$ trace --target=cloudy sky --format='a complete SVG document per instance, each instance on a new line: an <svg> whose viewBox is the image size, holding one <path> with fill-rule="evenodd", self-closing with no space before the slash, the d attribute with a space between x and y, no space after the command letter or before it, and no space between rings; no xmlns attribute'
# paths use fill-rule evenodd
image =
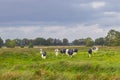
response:
<svg viewBox="0 0 120 80"><path fill-rule="evenodd" d="M48 37L63 39L63 38L67 38L71 41L75 39L90 37L94 39L106 36L107 32L111 29L114 29L120 31L120 4L119 6L120 0L0 0L0 37L5 40L6 39L13 39L18 38L22 39L24 38L33 39L37 37L50 38Z"/></svg>

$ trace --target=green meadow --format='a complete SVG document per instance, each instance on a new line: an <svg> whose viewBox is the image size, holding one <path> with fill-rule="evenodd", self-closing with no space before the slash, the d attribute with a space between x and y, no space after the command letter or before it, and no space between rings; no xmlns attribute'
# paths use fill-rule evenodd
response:
<svg viewBox="0 0 120 80"><path fill-rule="evenodd" d="M54 48L61 48L63 47L55 46L52 47L42 47L43 50L47 52L47 56L46 59L42 59L40 53L39 47L33 48L1 48L0 51L0 80L120 80L120 47L99 47L99 49L97 53L93 53L92 57L90 58L89 59L88 54L87 52L89 48L87 47L82 47L76 46L79 49L78 54L74 55L73 57L69 57L66 55L60 54L57 56L55 56ZM72 47L65 47L68 48L75 48L75 46Z"/></svg>

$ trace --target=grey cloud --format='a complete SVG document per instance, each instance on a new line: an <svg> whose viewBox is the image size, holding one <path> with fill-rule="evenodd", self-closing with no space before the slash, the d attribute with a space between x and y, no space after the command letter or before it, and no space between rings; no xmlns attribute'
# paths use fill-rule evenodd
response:
<svg viewBox="0 0 120 80"><path fill-rule="evenodd" d="M78 5L83 3L85 4L90 3L91 0L77 0L79 1L69 0L70 1L66 0L27 0L23 1L23 0L22 1L18 0L19 1L11 0L9 1L5 0L0 3L0 23L8 22L15 23L16 21L21 22L21 21L25 22L23 21L34 22L47 22L45 23L50 22L57 22L58 24L62 23L64 24L81 23L86 23L92 21L93 19L95 20L101 11L102 10L95 10L88 7L89 8L80 7L76 8L72 6L74 5ZM30 24L29 22L28 24Z"/></svg>
<svg viewBox="0 0 120 80"><path fill-rule="evenodd" d="M85 25L83 26L89 28L90 24L91 25L99 24L102 29L107 28L108 30L109 25L112 26L118 26L120 25L118 21L120 20L120 17L115 17L104 15L104 12L114 11L115 12L120 12L120 9L119 0L0 0L0 26L13 27L18 27L25 26L23 27L36 26L43 27L47 26L48 28L52 26L59 26L72 27L76 27L77 23L79 25ZM99 8L95 9L90 6L90 3L95 2L102 2L102 1L106 3L104 7ZM85 6L81 6L82 4L87 5Z"/></svg>

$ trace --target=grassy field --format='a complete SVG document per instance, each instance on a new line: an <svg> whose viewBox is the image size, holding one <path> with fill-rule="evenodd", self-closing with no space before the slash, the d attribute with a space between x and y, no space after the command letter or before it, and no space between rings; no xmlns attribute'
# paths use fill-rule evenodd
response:
<svg viewBox="0 0 120 80"><path fill-rule="evenodd" d="M71 58L66 55L59 54L56 58L54 50L56 47L43 47L42 46L43 50L47 51L47 57L45 60L41 58L40 52L38 47L34 48L1 48L0 51L0 80L120 80L120 47L99 47L99 51L98 52L93 54L91 58L88 57L88 52L87 54L88 48L89 47L82 47L76 46L79 48L79 52ZM57 47L57 48L61 48L62 47ZM66 47L69 48L73 48L71 47Z"/></svg>

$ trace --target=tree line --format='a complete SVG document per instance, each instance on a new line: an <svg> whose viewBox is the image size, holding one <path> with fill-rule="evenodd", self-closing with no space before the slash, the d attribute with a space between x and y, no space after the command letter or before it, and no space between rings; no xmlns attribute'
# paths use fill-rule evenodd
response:
<svg viewBox="0 0 120 80"><path fill-rule="evenodd" d="M72 45L77 46L75 45L79 46L83 46L81 45L85 46L83 45L88 46L98 45L103 46L120 46L120 32L112 29L107 33L107 36L98 38L94 40L92 38L88 37L84 39L85 38L80 39L76 39L74 40L70 43L68 39L67 38L61 39L63 40L58 39L54 38L56 39L50 38L47 39L39 37L35 39L26 39L28 38L20 39L16 39L10 40L12 39L7 39L6 38L5 43L1 37L0 39L0 47L6 46L6 47L10 48L14 48L16 46L20 46L18 47L24 48L26 46L30 47L28 48L33 48L35 46L68 46Z"/></svg>

